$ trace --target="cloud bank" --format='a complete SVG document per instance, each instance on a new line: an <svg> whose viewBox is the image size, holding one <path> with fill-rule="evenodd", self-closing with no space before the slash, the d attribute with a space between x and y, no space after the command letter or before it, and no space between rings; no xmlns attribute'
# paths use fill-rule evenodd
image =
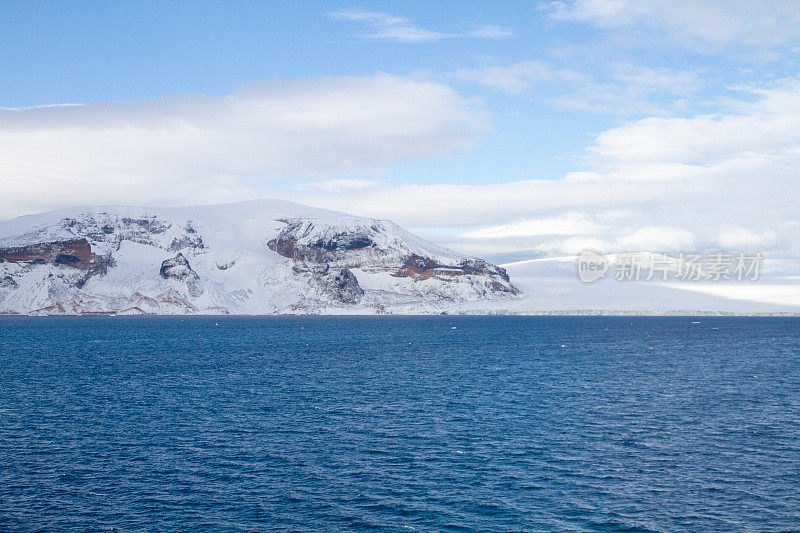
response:
<svg viewBox="0 0 800 533"><path fill-rule="evenodd" d="M555 255L568 254L588 246L607 252L621 251L732 248L767 251L786 257L800 256L800 132L800 78L744 90L740 100L730 102L725 113L679 117L651 117L631 121L600 133L586 150L584 170L550 180L527 180L478 185L395 183L381 181L381 170L395 164L462 153L473 147L490 127L490 119L482 107L443 84L385 75L254 85L225 97L177 96L171 99L1 110L0 115L0 186L4 192L0 218L71 205L113 203L148 205L214 203L273 196L366 216L391 219L463 252L481 254L527 252ZM271 178L298 179L295 186L276 188Z"/></svg>
<svg viewBox="0 0 800 533"><path fill-rule="evenodd" d="M401 223L422 228L450 226L457 235L448 241L451 246L473 253L509 253L530 250L548 254L568 254L588 245L606 251L688 251L717 248L771 251L788 257L800 255L800 135L796 126L800 121L800 79L790 78L768 87L751 88L743 92L741 100L730 103L728 113L667 118L655 116L633 121L600 133L584 154L588 171L570 173L561 179L520 181L485 185L374 185L349 194L326 198L328 205L368 215L395 218ZM380 199L393 198L391 205Z"/></svg>
<svg viewBox="0 0 800 533"><path fill-rule="evenodd" d="M166 99L129 102L108 102L0 110L0 185L5 200L0 205L0 217L4 218L65 204L112 203L181 203L226 201L259 194L268 178L326 178L344 174L363 173L372 174L399 162L450 156L469 150L490 127L489 117L477 103L464 98L445 85L381 74L369 77L321 79L251 85L225 97L181 95Z"/></svg>

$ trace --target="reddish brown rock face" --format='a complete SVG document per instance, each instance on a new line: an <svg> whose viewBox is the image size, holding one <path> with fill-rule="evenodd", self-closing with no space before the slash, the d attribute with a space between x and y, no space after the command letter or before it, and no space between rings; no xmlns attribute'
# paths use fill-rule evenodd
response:
<svg viewBox="0 0 800 533"><path fill-rule="evenodd" d="M53 263L82 270L88 270L96 260L100 259L100 256L92 252L92 247L86 239L73 239L66 241L46 242L24 246L5 248L0 248L0 262L5 261L12 263Z"/></svg>
<svg viewBox="0 0 800 533"><path fill-rule="evenodd" d="M4 261L18 263L24 262L29 263L52 263L81 270L90 270L102 257L92 252L90 243L85 238L62 241L50 242L18 247L12 247L0 248L0 262Z"/></svg>
<svg viewBox="0 0 800 533"><path fill-rule="evenodd" d="M93 252L87 239L82 238L40 243L25 246L0 248L0 262L23 263L37 265L51 264L66 268L75 269L82 272L74 281L75 286L80 289L93 276L106 274L109 267L116 263L111 255L101 256Z"/></svg>
<svg viewBox="0 0 800 533"><path fill-rule="evenodd" d="M339 258L333 253L324 249L316 247L299 245L294 239L283 237L270 240L267 244L268 248L282 256L298 261L307 261L315 263L324 263L337 260Z"/></svg>
<svg viewBox="0 0 800 533"><path fill-rule="evenodd" d="M425 280L432 277L445 281L449 278L466 275L498 276L507 283L509 279L505 269L488 264L481 260L467 260L457 265L443 265L430 258L415 255L407 256L401 267L391 274L396 277L411 277L417 280ZM512 294L518 294L518 290L511 285L507 286L494 280L491 284L492 291L505 292Z"/></svg>

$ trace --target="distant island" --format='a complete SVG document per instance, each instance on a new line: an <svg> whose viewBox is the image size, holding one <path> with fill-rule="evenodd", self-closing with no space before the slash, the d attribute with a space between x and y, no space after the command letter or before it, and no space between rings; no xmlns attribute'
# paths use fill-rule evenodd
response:
<svg viewBox="0 0 800 533"><path fill-rule="evenodd" d="M411 234L390 221L363 218L278 200L262 200L234 204L198 207L154 208L108 206L75 208L19 218L0 224L0 314L333 314L434 313L472 302L503 302L521 297L504 269L483 260L447 250Z"/></svg>

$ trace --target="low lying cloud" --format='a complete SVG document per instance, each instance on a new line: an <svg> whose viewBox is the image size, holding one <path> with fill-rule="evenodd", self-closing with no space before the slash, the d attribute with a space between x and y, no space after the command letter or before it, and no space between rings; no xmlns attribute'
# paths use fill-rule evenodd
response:
<svg viewBox="0 0 800 533"><path fill-rule="evenodd" d="M770 247L774 242L776 238L776 233L770 229L759 234L744 228L739 227L737 228L730 228L722 231L718 237L717 242L721 247L748 250Z"/></svg>
<svg viewBox="0 0 800 533"><path fill-rule="evenodd" d="M602 232L603 228L592 221L585 215L566 215L566 216L542 219L535 219L470 231L462 234L462 237L480 239L515 238L554 235L579 235L594 234Z"/></svg>
<svg viewBox="0 0 800 533"><path fill-rule="evenodd" d="M446 85L381 74L362 78L336 78L255 84L223 97L180 95L167 99L54 106L0 110L0 186L3 191L1 219L63 204L116 203L202 203L241 199L262 194L267 178L333 179L338 176L357 173L373 174L396 163L450 156L469 150L490 127L489 116L477 103L464 98Z"/></svg>
<svg viewBox="0 0 800 533"><path fill-rule="evenodd" d="M622 251L690 251L696 248L695 235L691 232L686 230L669 227L659 227L649 226L641 228L630 234L625 235L618 239L618 248Z"/></svg>

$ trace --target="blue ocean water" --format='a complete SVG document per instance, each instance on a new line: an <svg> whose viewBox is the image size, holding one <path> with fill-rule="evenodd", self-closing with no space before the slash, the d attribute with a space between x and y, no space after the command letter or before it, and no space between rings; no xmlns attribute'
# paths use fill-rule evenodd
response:
<svg viewBox="0 0 800 533"><path fill-rule="evenodd" d="M71 530L513 531L664 531L797 530L800 525L800 320L791 318L672 318L440 317L165 317L0 318L0 530Z"/></svg>

